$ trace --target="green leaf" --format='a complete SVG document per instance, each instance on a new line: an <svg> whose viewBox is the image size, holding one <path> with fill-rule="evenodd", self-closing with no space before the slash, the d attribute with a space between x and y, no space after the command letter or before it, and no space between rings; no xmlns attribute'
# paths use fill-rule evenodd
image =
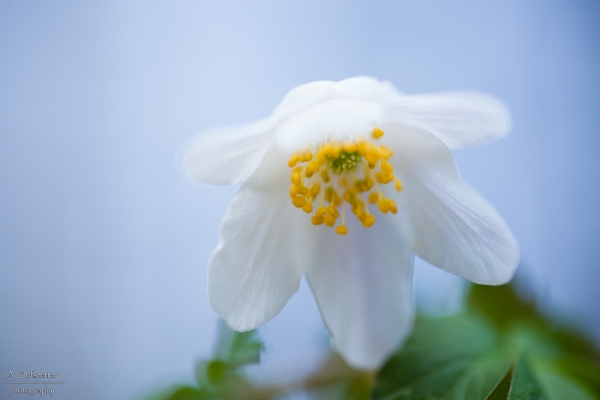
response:
<svg viewBox="0 0 600 400"><path fill-rule="evenodd" d="M573 376L585 382L596 393L600 393L600 365L586 357L581 357L577 355L567 355L556 361L556 365L560 371L568 371Z"/></svg>
<svg viewBox="0 0 600 400"><path fill-rule="evenodd" d="M371 385L370 382L362 377L356 377L349 380L347 387L342 397L343 400L369 400L370 389Z"/></svg>
<svg viewBox="0 0 600 400"><path fill-rule="evenodd" d="M553 340L565 350L572 354L588 360L588 362L595 362L597 370L600 365L600 353L598 348L593 341L580 332L570 327L560 327L562 328L553 327L552 336Z"/></svg>
<svg viewBox="0 0 600 400"><path fill-rule="evenodd" d="M507 327L513 322L518 319L539 319L535 305L520 298L512 285L492 286L480 285L472 284L467 300L467 306L470 311L483 314L493 322L498 327L502 329Z"/></svg>
<svg viewBox="0 0 600 400"><path fill-rule="evenodd" d="M201 390L210 395L210 399L227 399L238 395L236 390L252 389L250 384L237 369L246 365L259 362L263 344L257 337L256 331L238 332L231 330L222 320L219 329L219 337L213 359L200 361L196 367L196 381Z"/></svg>
<svg viewBox="0 0 600 400"><path fill-rule="evenodd" d="M514 370L508 400L541 400L546 399L542 395L542 391L539 385L530 369L526 358L522 354Z"/></svg>
<svg viewBox="0 0 600 400"><path fill-rule="evenodd" d="M510 328L503 333L508 349L514 357L525 352L529 355L547 358L556 358L564 354L564 350L554 341L547 325L540 324L538 321L519 320L511 325Z"/></svg>
<svg viewBox="0 0 600 400"><path fill-rule="evenodd" d="M448 394L444 398L450 400L475 399L485 399L493 392L496 387L508 372L510 367L510 359L498 353L481 357L473 362L454 383L452 388Z"/></svg>
<svg viewBox="0 0 600 400"><path fill-rule="evenodd" d="M506 374L502 380L496 387L494 390L486 400L505 400L507 399L510 388L512 377L512 370Z"/></svg>
<svg viewBox="0 0 600 400"><path fill-rule="evenodd" d="M192 387L182 387L177 390L165 400L212 400L212 397L206 392L196 388Z"/></svg>
<svg viewBox="0 0 600 400"><path fill-rule="evenodd" d="M571 327L560 326L539 314L534 303L523 299L519 296L513 285L491 286L472 284L467 301L469 311L482 314L498 327L502 329L508 328L515 324L525 321L531 325L536 325L544 331L544 335L551 338L554 343L568 352L595 360L600 362L600 355L598 347L584 335Z"/></svg>
<svg viewBox="0 0 600 400"><path fill-rule="evenodd" d="M244 332L237 332L232 330L221 320L219 339L215 354L215 358L224 362L234 368L250 364L260 363L260 354L264 347L263 343L258 338L255 330Z"/></svg>
<svg viewBox="0 0 600 400"><path fill-rule="evenodd" d="M498 343L496 334L492 328L482 320L474 316L460 315L429 320L424 320L417 323L412 335L401 352L392 357L382 369L373 394L373 399L403 399L407 400L428 399L485 399L502 379L510 368L510 359L498 352Z"/></svg>
<svg viewBox="0 0 600 400"><path fill-rule="evenodd" d="M398 400L457 400L461 399L518 400L581 400L598 399L594 393L600 393L600 365L597 348L591 342L571 329L560 328L537 312L534 304L521 300L510 286L492 287L474 285L469 298L469 313L465 315L418 321L415 329L403 349L391 357L380 372L373 394L373 399Z"/></svg>
<svg viewBox="0 0 600 400"><path fill-rule="evenodd" d="M208 361L204 361L199 363L196 368L196 378L197 382L200 387L211 386L217 386L223 384L229 377L231 373L231 369L228 364L220 360L210 360Z"/></svg>
<svg viewBox="0 0 600 400"><path fill-rule="evenodd" d="M536 377L548 400L597 400L598 398L580 384L561 373L559 373L552 371L536 371Z"/></svg>

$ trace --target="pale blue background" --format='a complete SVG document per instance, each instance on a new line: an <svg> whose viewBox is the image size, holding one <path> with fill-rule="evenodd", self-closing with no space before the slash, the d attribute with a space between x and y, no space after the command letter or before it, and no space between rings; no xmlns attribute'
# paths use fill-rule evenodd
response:
<svg viewBox="0 0 600 400"><path fill-rule="evenodd" d="M218 225L235 188L194 187L182 178L175 157L188 140L205 128L239 123L267 116L289 88L305 82L366 74L390 81L407 93L460 89L484 90L504 100L514 115L514 130L507 139L482 147L455 153L463 176L497 206L518 238L526 266L520 272L547 306L585 325L600 339L599 199L600 106L600 4L596 1L316 1L118 1L88 2L0 0L0 373L3 379L10 369L58 373L66 382L54 399L130 399L165 381L190 378L194 362L209 352L215 333L216 320L205 297L205 263L218 241ZM269 343L268 363L286 366L298 354L312 355L323 341L322 326L310 292L304 286L281 315L263 329ZM425 267L418 269L420 296L433 309L455 308L458 280ZM8 395L1 385L0 400Z"/></svg>

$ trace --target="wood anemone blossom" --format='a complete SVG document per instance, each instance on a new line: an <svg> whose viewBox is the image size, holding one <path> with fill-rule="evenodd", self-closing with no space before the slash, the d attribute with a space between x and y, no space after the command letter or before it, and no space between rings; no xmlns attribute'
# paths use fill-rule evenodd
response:
<svg viewBox="0 0 600 400"><path fill-rule="evenodd" d="M335 348L351 366L362 369L376 369L403 341L413 325L412 270L414 254L434 265L479 284L497 285L511 280L520 257L517 242L498 212L459 176L451 150L472 146L504 136L510 129L510 116L502 103L490 96L472 91L405 96L388 83L368 77L355 77L338 82L322 81L302 85L290 91L270 117L244 126L208 132L189 144L183 155L184 164L193 180L219 185L243 183L224 216L220 231L221 240L208 262L208 294L211 305L234 330L243 331L257 328L278 314L306 275Z"/></svg>

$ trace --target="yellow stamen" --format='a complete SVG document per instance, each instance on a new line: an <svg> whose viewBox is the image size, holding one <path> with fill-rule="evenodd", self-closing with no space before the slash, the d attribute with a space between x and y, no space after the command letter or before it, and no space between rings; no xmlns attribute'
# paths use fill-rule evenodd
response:
<svg viewBox="0 0 600 400"><path fill-rule="evenodd" d="M291 169L289 194L293 205L312 215L311 222L315 225L324 224L333 228L341 214L341 224L335 228L336 233L343 235L348 232L345 222L346 203L351 211L365 228L371 227L375 222L375 217L369 211L367 204L376 204L380 212L396 214L398 210L396 203L385 196L382 187L392 182L397 191L402 191L402 182L395 176L393 165L387 160L394 155L389 148L377 145L364 137L345 141L328 141L322 144L296 152L288 159L288 165ZM379 128L375 128L370 135L375 139L381 138L385 133Z"/></svg>
<svg viewBox="0 0 600 400"><path fill-rule="evenodd" d="M333 217L338 218L340 214L338 210L332 205L330 205L327 209L328 213L333 216Z"/></svg>
<svg viewBox="0 0 600 400"><path fill-rule="evenodd" d="M398 179L396 179L395 182L395 188L397 191L401 191L403 186L402 187L402 182Z"/></svg>
<svg viewBox="0 0 600 400"><path fill-rule="evenodd" d="M387 202L389 210L391 213L396 214L398 210L397 207L396 203L393 200L389 199L388 198Z"/></svg>
<svg viewBox="0 0 600 400"><path fill-rule="evenodd" d="M324 217L324 221L326 226L333 227L335 224L336 218L329 214L326 214Z"/></svg>
<svg viewBox="0 0 600 400"><path fill-rule="evenodd" d="M348 232L347 226L341 225L337 227L335 231L336 233L342 235L346 235Z"/></svg>
<svg viewBox="0 0 600 400"><path fill-rule="evenodd" d="M375 128L374 128L371 134L373 138L377 139L383 136L384 136L384 131L377 127Z"/></svg>
<svg viewBox="0 0 600 400"><path fill-rule="evenodd" d="M381 146L379 150L382 157L383 158L386 160L390 158L393 154L392 150L388 148L385 146Z"/></svg>
<svg viewBox="0 0 600 400"><path fill-rule="evenodd" d="M327 214L327 208L323 207L321 207L316 211L315 215L318 216L325 216L323 215Z"/></svg>
<svg viewBox="0 0 600 400"><path fill-rule="evenodd" d="M288 166L291 168L295 166L298 162L300 158L298 154L293 154L290 158L288 162Z"/></svg>
<svg viewBox="0 0 600 400"><path fill-rule="evenodd" d="M300 185L302 178L301 174L298 172L293 172L291 175L291 182L296 185Z"/></svg>
<svg viewBox="0 0 600 400"><path fill-rule="evenodd" d="M380 199L377 204L377 205L379 209L382 213L386 213L389 212L389 205L386 199Z"/></svg>
<svg viewBox="0 0 600 400"><path fill-rule="evenodd" d="M297 196L292 199L292 203L298 208L299 208L303 207L306 203L306 198L301 196Z"/></svg>
<svg viewBox="0 0 600 400"><path fill-rule="evenodd" d="M290 189L289 193L291 198L293 198L300 193L299 190L300 187L294 184L293 183L290 187Z"/></svg>
<svg viewBox="0 0 600 400"><path fill-rule="evenodd" d="M381 163L381 167L384 172L388 173L392 173L393 171L393 166L386 160L382 160Z"/></svg>
<svg viewBox="0 0 600 400"><path fill-rule="evenodd" d="M364 220L367 216L367 214L361 208L357 208L355 212L355 214L360 221L364 221Z"/></svg>
<svg viewBox="0 0 600 400"><path fill-rule="evenodd" d="M312 203L308 202L306 202L306 204L301 208L307 213L311 213L313 209L313 207Z"/></svg>
<svg viewBox="0 0 600 400"><path fill-rule="evenodd" d="M324 218L325 217L316 215L312 217L311 221L313 225L320 225L324 223Z"/></svg>
<svg viewBox="0 0 600 400"><path fill-rule="evenodd" d="M374 204L378 202L379 198L379 197L378 193L374 192L372 193L370 193L368 200L370 204Z"/></svg>
<svg viewBox="0 0 600 400"><path fill-rule="evenodd" d="M316 183L312 186L311 191L311 193L314 199L319 194L320 190L320 185L317 183Z"/></svg>
<svg viewBox="0 0 600 400"><path fill-rule="evenodd" d="M362 223L364 227L368 228L372 226L375 222L375 217L372 215L368 215Z"/></svg>

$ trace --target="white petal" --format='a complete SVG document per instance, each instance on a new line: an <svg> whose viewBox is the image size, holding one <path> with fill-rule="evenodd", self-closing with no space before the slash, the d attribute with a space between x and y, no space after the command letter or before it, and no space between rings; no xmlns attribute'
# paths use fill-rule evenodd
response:
<svg viewBox="0 0 600 400"><path fill-rule="evenodd" d="M411 329L413 318L412 295L412 264L413 256L409 245L398 225L385 220L386 216L379 219L372 228L366 229L358 224L349 224L350 233L345 236L336 235L331 228L320 227L313 264L307 272L307 277L316 298L323 319L332 337L334 347L350 365L360 369L375 369L401 344Z"/></svg>
<svg viewBox="0 0 600 400"><path fill-rule="evenodd" d="M337 98L360 99L367 99L383 101L390 101L398 98L401 94L391 83L380 81L372 77L366 76L358 76L337 82L333 88L333 89Z"/></svg>
<svg viewBox="0 0 600 400"><path fill-rule="evenodd" d="M221 242L210 258L208 272L208 293L211 306L234 330L243 331L253 329L265 323L279 313L293 293L297 292L304 269L306 245L310 218L303 212L293 207L288 196L287 174L273 174L270 170L273 166L274 149L266 154L265 160L255 174L245 182L230 204L221 226ZM288 166L284 163L280 171L287 172ZM265 180L270 180L270 184L266 184Z"/></svg>
<svg viewBox="0 0 600 400"><path fill-rule="evenodd" d="M477 283L495 285L506 283L512 278L519 260L518 245L509 228L493 206L471 187L464 182L458 174L452 154L444 144L427 132L409 126L390 126L385 128L387 144L394 151L394 155L390 160L395 168L395 173L403 180L403 190L401 194L405 199L412 224L415 253L433 265Z"/></svg>
<svg viewBox="0 0 600 400"><path fill-rule="evenodd" d="M220 185L229 185L245 181L256 169L260 163L272 140L272 131L276 121L272 119L267 119L242 126L209 131L194 139L185 149L183 155L183 163L191 178L197 181Z"/></svg>
<svg viewBox="0 0 600 400"><path fill-rule="evenodd" d="M276 108L273 115L278 117L288 115L300 111L309 107L326 101L332 99L333 93L332 89L335 84L333 81L317 81L298 86L288 92L280 103Z"/></svg>
<svg viewBox="0 0 600 400"><path fill-rule="evenodd" d="M287 93L282 101L275 110L273 115L277 117L287 116L315 105L335 99L343 99L366 100L389 101L394 99L400 95L391 83L379 81L373 77L363 76L358 76L337 82L331 81L318 81L298 86Z"/></svg>
<svg viewBox="0 0 600 400"><path fill-rule="evenodd" d="M381 105L375 101L362 100L335 99L316 105L296 114L285 120L275 131L275 136L278 144L286 151L292 152L312 141L320 141L327 137L337 136L341 138L369 134L382 118L383 112Z"/></svg>
<svg viewBox="0 0 600 400"><path fill-rule="evenodd" d="M494 97L482 93L472 92L451 92L446 93L406 96L402 96L386 104L386 117L389 121L407 124L423 129L435 135L450 148L464 148L502 137L510 131L510 115L504 104Z"/></svg>

